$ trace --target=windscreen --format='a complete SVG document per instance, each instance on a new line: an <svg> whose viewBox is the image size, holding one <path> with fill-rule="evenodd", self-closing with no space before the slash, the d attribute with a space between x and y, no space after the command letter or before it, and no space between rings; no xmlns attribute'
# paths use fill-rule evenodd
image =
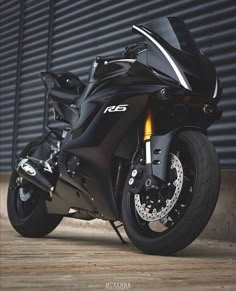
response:
<svg viewBox="0 0 236 291"><path fill-rule="evenodd" d="M186 51L191 53L199 53L199 50L191 34L185 24L181 19L174 17L169 17L167 18L160 18L156 20L146 23L144 26L154 33L158 34L160 36L167 42L172 46L177 49Z"/></svg>
<svg viewBox="0 0 236 291"><path fill-rule="evenodd" d="M144 36L147 44L147 49L137 55L137 61L157 70L159 74L161 73L176 81L186 89L205 96L213 96L216 82L216 74L214 66L205 55L201 54L191 34L185 24L181 19L174 17L169 17L167 18L161 18L145 24L146 25L133 25L133 31Z"/></svg>

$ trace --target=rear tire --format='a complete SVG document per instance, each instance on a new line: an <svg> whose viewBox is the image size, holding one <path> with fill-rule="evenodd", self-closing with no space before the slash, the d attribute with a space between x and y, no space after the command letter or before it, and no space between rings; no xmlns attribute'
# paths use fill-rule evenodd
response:
<svg viewBox="0 0 236 291"><path fill-rule="evenodd" d="M18 212L16 206L17 203L26 203L28 202L23 202L16 196L20 194L14 189L14 185L18 176L15 171L14 173L13 171L9 186L8 194L7 203L8 216L11 224L16 231L25 237L43 237L54 230L58 226L61 221L63 217L59 215L53 215L47 213L45 197L45 193L40 190L34 190L34 195L38 197L36 203L28 215L23 215Z"/></svg>
<svg viewBox="0 0 236 291"><path fill-rule="evenodd" d="M190 244L193 240L197 238L207 224L215 208L218 197L220 184L220 170L217 155L213 146L206 136L200 132L188 130L180 132L173 140L170 151L171 153L180 144L184 144L191 155L194 163L195 173L195 182L191 196L191 200L184 214L174 226L162 233L150 232L149 236L145 235L144 231L137 225L137 221L134 217L134 213L133 194L125 190L122 199L122 218L127 235L137 248L146 253L150 254L169 255L181 250Z"/></svg>
<svg viewBox="0 0 236 291"><path fill-rule="evenodd" d="M15 230L23 236L28 237L44 237L55 229L59 224L64 216L52 214L48 214L46 206L46 198L48 194L44 192L32 184L28 182L25 183L30 192L32 193L30 198L26 201L23 201L20 199L19 188L17 185L17 178L19 177L16 171L13 170L10 181L9 186L7 200L7 204L8 216L11 224ZM23 157L36 149L40 143L40 139L36 139L27 145L24 149L21 155Z"/></svg>

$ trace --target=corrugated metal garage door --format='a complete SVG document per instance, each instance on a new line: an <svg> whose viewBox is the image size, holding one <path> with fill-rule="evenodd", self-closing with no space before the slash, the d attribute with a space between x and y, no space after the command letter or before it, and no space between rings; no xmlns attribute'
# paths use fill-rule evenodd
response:
<svg viewBox="0 0 236 291"><path fill-rule="evenodd" d="M0 169L6 171L10 170L11 166L13 148L14 130L15 102L15 98L17 83L16 79L17 73L17 56L19 52L18 44L19 40L19 24L20 20L19 16L20 12L20 4L13 5L9 2L5 2L5 5L1 4L0 13L0 38L1 42L0 53Z"/></svg>
<svg viewBox="0 0 236 291"><path fill-rule="evenodd" d="M138 41L138 36L131 32L132 24L144 23L150 20L163 16L180 16L185 20L201 49L215 64L224 88L224 96L220 106L224 109L223 118L209 129L211 139L216 146L222 167L236 167L236 99L234 95L236 88L236 16L236 2L223 0L207 1L190 0L172 1L146 1L136 0L118 1L106 0L94 1L90 0L70 1L52 1L46 0L38 2L33 0L21 1L21 18L19 13L20 9L19 1L11 1L0 3L1 17L1 38L3 42L0 62L2 74L1 85L1 125L0 136L1 140L0 157L0 169L6 171L11 169L11 152L19 152L32 136L36 136L40 134L44 126L54 124L51 113L47 121L47 106L43 87L40 82L39 73L47 69L54 70L71 71L80 75L83 81L86 81L90 64L95 55L102 55L119 53L130 43ZM15 103L17 115L14 120L14 109ZM19 48L16 47L19 39Z"/></svg>
<svg viewBox="0 0 236 291"><path fill-rule="evenodd" d="M39 135L43 128L44 110L44 87L41 81L39 72L46 70L47 62L48 31L49 9L48 1L25 1L22 14L23 16L22 39L21 45L22 47L22 55L20 69L19 94L18 95L19 100L18 109L17 135L16 142L16 153L18 154L24 145L30 141L33 138Z"/></svg>

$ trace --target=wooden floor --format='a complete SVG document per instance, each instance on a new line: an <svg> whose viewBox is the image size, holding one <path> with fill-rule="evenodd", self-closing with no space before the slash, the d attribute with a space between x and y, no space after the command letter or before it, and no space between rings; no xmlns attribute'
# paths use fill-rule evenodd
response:
<svg viewBox="0 0 236 291"><path fill-rule="evenodd" d="M175 256L169 257L164 257L145 255L141 253L130 244L122 245L115 234L106 232L73 228L66 225L61 226L45 239L27 239L20 236L11 228L6 220L1 220L1 273L0 290L72 290L173 290L226 290L236 290L236 244L209 242L197 242Z"/></svg>

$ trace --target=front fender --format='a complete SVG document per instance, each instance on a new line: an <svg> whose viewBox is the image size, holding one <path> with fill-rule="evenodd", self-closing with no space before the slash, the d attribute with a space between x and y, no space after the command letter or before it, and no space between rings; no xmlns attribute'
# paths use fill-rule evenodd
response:
<svg viewBox="0 0 236 291"><path fill-rule="evenodd" d="M207 131L199 127L191 126L183 126L175 129L163 135L156 135L152 136L150 140L151 150L151 160L152 174L156 177L160 179L164 182L166 181L166 177L168 157L170 146L173 139L180 131L187 130L191 130L200 131L205 134L207 134Z"/></svg>

